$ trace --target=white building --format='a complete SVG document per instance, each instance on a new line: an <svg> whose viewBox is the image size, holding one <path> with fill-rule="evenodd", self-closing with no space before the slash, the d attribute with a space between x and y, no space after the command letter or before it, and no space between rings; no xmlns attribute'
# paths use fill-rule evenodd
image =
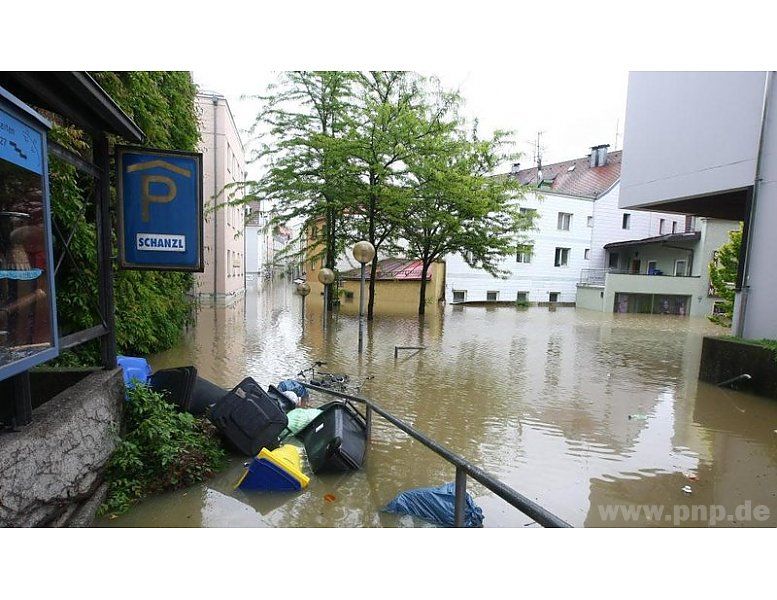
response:
<svg viewBox="0 0 777 600"><path fill-rule="evenodd" d="M744 222L740 269L735 286L737 292L734 314L734 333L749 338L777 338L777 311L774 304L777 293L777 234L777 94L771 72L648 72L630 74L628 92L624 148L628 158L624 165L620 207L628 209L668 210Z"/></svg>
<svg viewBox="0 0 777 600"><path fill-rule="evenodd" d="M608 145L594 146L589 156L535 168L521 170L517 164L510 175L532 188L520 203L521 210L535 211L534 229L528 233L530 241L518 247L515 254L505 259L501 266L511 273L507 279L495 278L483 271L469 267L460 255L447 257L446 302L485 302L574 303L582 270L606 268L606 253L603 246L607 243L680 230L684 227L684 217L646 212L618 209L621 151L608 152Z"/></svg>
<svg viewBox="0 0 777 600"><path fill-rule="evenodd" d="M272 263L273 259L274 243L271 233L268 229L267 224L269 220L269 215L262 208L261 202L253 201L249 204L245 230L246 266L246 279L248 283L252 282L257 283L272 276Z"/></svg>
<svg viewBox="0 0 777 600"><path fill-rule="evenodd" d="M713 261L715 252L729 240L729 232L738 228L737 221L699 218L689 220L689 230L642 238L612 242L604 246L608 268L584 270L577 291L577 307L606 312L668 314L703 317L712 313L717 299L711 292L708 265Z"/></svg>
<svg viewBox="0 0 777 600"><path fill-rule="evenodd" d="M218 94L202 92L197 95L201 137L200 148L203 155L203 191L205 209L204 228L204 272L197 275L197 293L203 301L219 304L229 304L242 295L245 289L245 240L244 236L245 210L243 206L225 206L226 201L240 198L240 192L227 186L245 181L246 167L244 148L226 98Z"/></svg>

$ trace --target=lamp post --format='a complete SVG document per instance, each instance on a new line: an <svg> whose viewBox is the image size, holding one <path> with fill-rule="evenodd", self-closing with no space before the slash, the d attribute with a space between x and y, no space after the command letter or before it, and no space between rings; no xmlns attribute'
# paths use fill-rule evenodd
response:
<svg viewBox="0 0 777 600"><path fill-rule="evenodd" d="M304 327L305 309L305 302L306 296L310 293L311 289L309 285L305 282L304 282L297 285L296 291L302 298L302 309L301 316L303 325Z"/></svg>
<svg viewBox="0 0 777 600"><path fill-rule="evenodd" d="M318 274L318 281L324 285L324 309L323 313L324 317L324 326L326 326L329 306L330 286L335 280L335 275L334 271L328 268L322 268Z"/></svg>
<svg viewBox="0 0 777 600"><path fill-rule="evenodd" d="M358 352L362 354L363 348L363 333L364 309L365 269L366 263L371 262L375 255L375 250L373 245L367 241L358 241L353 248L353 257L361 264L360 279L359 319L358 348Z"/></svg>

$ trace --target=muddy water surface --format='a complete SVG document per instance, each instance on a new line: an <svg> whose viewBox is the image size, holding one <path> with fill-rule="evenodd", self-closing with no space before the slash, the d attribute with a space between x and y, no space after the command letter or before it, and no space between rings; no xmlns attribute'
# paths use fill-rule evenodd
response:
<svg viewBox="0 0 777 600"><path fill-rule="evenodd" d="M697 381L702 335L725 333L705 320L651 315L616 315L573 309L449 306L419 322L415 314L379 315L369 327L363 357L357 357L357 320L351 313L335 315L324 332L319 298L309 297L303 325L299 299L288 284L277 282L250 292L235 307L200 310L196 326L177 348L152 358L154 368L195 364L201 375L227 388L249 375L264 385L292 375L315 360L326 360L328 369L373 377L362 390L367 397L576 526L653 525L708 526L711 516L718 526L776 526L777 517L777 402L721 389ZM351 474L314 476L306 492L289 495L246 493L233 489L246 459L234 456L228 469L203 485L148 499L123 516L101 523L110 526L343 526L348 527L423 526L422 522L379 512L399 490L453 481L454 469L436 455L377 417L365 469ZM532 521L471 480L469 489L484 512L486 527L530 526ZM394 356L394 345L426 345L425 351Z"/></svg>

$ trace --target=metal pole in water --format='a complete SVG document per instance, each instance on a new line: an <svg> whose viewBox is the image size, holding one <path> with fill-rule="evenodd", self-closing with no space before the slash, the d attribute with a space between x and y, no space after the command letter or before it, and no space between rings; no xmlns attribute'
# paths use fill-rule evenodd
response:
<svg viewBox="0 0 777 600"><path fill-rule="evenodd" d="M455 501L454 524L455 527L460 528L465 527L465 517L464 519L465 507L467 474L462 468L457 466L456 470L455 487Z"/></svg>
<svg viewBox="0 0 777 600"><path fill-rule="evenodd" d="M361 264L360 281L359 320L358 345L358 352L361 354L363 350L363 329L364 313L365 269L366 265L363 263Z"/></svg>

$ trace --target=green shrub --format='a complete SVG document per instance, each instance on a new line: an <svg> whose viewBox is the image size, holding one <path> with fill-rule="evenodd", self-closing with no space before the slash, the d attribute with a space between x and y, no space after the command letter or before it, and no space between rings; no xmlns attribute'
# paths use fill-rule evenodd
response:
<svg viewBox="0 0 777 600"><path fill-rule="evenodd" d="M224 466L226 455L215 434L214 428L204 419L199 419L188 413L181 413L160 394L143 385L138 384L127 392L126 413L127 433L115 451L109 462L106 473L109 488L108 497L100 509L101 515L122 513L129 509L134 502L147 495L189 486L204 480Z"/></svg>

